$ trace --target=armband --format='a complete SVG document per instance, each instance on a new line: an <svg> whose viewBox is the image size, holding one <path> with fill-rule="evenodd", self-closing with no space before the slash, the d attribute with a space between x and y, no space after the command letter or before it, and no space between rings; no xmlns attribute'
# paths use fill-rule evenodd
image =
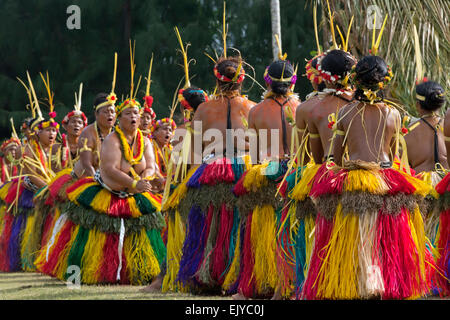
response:
<svg viewBox="0 0 450 320"><path fill-rule="evenodd" d="M91 151L92 153L92 149L88 147L87 148L87 143L88 139L87 138L84 140L84 144L83 146L79 151L80 153L86 151Z"/></svg>

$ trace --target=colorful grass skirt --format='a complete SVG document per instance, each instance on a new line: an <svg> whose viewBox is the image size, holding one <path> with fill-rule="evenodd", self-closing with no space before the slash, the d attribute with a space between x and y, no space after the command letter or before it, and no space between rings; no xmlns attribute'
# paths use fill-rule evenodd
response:
<svg viewBox="0 0 450 320"><path fill-rule="evenodd" d="M229 282L228 275L237 275L239 263L235 258L235 250L239 247L240 223L240 216L236 206L236 198L232 192L233 186L250 166L248 157L247 157L230 159L220 158L211 163L204 163L195 170L186 184L187 189L184 197L179 203L178 208L182 221L186 221L186 231L176 280L190 291L203 290L222 291L222 286Z"/></svg>
<svg viewBox="0 0 450 320"><path fill-rule="evenodd" d="M167 261L166 272L163 279L162 292L186 292L187 290L180 281L177 280L177 276L179 269L183 245L186 233L187 215L181 215L179 206L185 197L188 189L186 185L198 167L198 165L191 168L187 173L186 177L173 190L167 200L162 209L163 213L167 215Z"/></svg>
<svg viewBox="0 0 450 320"><path fill-rule="evenodd" d="M441 296L446 296L450 295L450 221L450 174L447 174L435 188L439 195L438 206L440 214L439 215L439 221L437 229L437 234L434 243L435 249L437 250L436 259L436 263L439 273L438 289Z"/></svg>
<svg viewBox="0 0 450 320"><path fill-rule="evenodd" d="M316 208L309 195L313 182L313 178L322 165L311 162L305 166L299 167L286 177L286 180L280 188L280 192L285 199L285 203L283 208L284 224L284 237L292 248L293 254L290 258L288 266L294 269L288 269L289 273L293 279L294 287L293 291L296 299L299 299L307 272L312 250L313 249L315 230L315 220L317 216Z"/></svg>
<svg viewBox="0 0 450 320"><path fill-rule="evenodd" d="M14 179L2 185L0 189L0 214L1 218L0 223L0 271L7 272L24 271L33 271L33 262L28 250L24 250L27 246L25 240L30 236L32 229L34 217L33 210L33 192L25 188L23 178L19 179Z"/></svg>
<svg viewBox="0 0 450 320"><path fill-rule="evenodd" d="M291 244L288 238L289 226L285 222L288 213L283 208L283 200L280 194L276 196L278 184L283 178L287 170L287 161L276 162L272 161L254 166L244 173L233 189L234 194L238 197L237 206L241 216L240 223L241 237L239 250L235 250L236 261L240 261L239 272L235 281L226 283L225 290L238 292L247 297L270 297L277 291L286 297L291 295L293 287L293 276L292 260L293 254Z"/></svg>
<svg viewBox="0 0 450 320"><path fill-rule="evenodd" d="M143 285L148 283L159 274L166 257L166 250L161 238L161 231L166 225L160 211L160 198L150 193L135 194L125 198L121 198L102 187L93 177L87 177L79 180L69 186L66 190L69 201L61 207L61 213L54 223L45 246L41 250L35 263L39 271L66 281L69 275L68 270L80 269L80 282L85 284L116 283L138 285Z"/></svg>
<svg viewBox="0 0 450 320"><path fill-rule="evenodd" d="M322 166L317 171L309 194L318 211L315 226L315 243L301 295L303 299L364 299L374 297L385 299L400 299L421 297L430 291L430 279L428 273L423 220L417 203L429 193L429 185L401 171L391 168L381 168L378 164L359 161L350 161L343 167L331 166Z"/></svg>

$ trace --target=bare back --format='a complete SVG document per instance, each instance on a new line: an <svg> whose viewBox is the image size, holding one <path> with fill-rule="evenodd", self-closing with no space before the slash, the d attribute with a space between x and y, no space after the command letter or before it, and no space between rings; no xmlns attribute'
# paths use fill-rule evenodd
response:
<svg viewBox="0 0 450 320"><path fill-rule="evenodd" d="M267 145L266 143L267 150L260 150L261 152L266 151L266 156L275 156L271 154L271 147L274 142L278 147L278 156L282 157L290 152L289 148L290 148L292 136L292 127L286 119L287 114L286 109L290 109L290 114L294 115L299 101L296 97L292 97L288 100L284 97L279 98L274 98L281 104L279 104L272 99L266 99L252 108L249 114L249 129L255 129L259 139L265 139L267 136ZM281 112L282 108L284 108L284 123L286 130L284 138L283 136L283 126ZM273 142L271 138L273 129L278 131L274 132L278 135L278 140ZM262 130L267 130L265 136L261 136Z"/></svg>
<svg viewBox="0 0 450 320"><path fill-rule="evenodd" d="M360 160L379 163L392 161L390 154L391 148L396 130L398 130L400 125L400 115L398 110L383 103L372 104L374 105L360 103L358 100L341 108L338 115L338 120L337 129L345 132L347 135L345 142L348 148L349 160ZM335 163L341 164L343 152L343 143L344 137L342 134L336 136L334 144Z"/></svg>
<svg viewBox="0 0 450 320"><path fill-rule="evenodd" d="M318 98L313 100L307 105L299 107L301 108L299 117L297 117L297 122L302 120L306 122L309 131L311 135L310 140L311 149L314 160L317 163L322 163L325 157L329 156L331 142L332 132L328 126L329 122L328 116L333 113L337 114L338 110L345 105L351 100L351 96L343 94L343 98L332 95L328 95L323 98Z"/></svg>
<svg viewBox="0 0 450 320"><path fill-rule="evenodd" d="M444 168L448 169L447 156L443 132L438 128L443 126L443 119L435 117L430 117L423 120L418 120L417 125L416 122L410 125L409 128L413 127L405 137L407 148L408 158L410 165L417 173L431 171L435 170L435 160L441 164ZM435 150L435 133L436 131L437 143L437 149ZM427 121L432 127L430 127L423 121ZM435 159L435 152L437 153L437 159Z"/></svg>
<svg viewBox="0 0 450 320"><path fill-rule="evenodd" d="M195 135L199 134L199 130L195 122L200 121L202 125L202 129L201 131L203 152L207 149L211 150L215 148L225 150L226 142L225 143L227 124L227 118L228 102L226 97L219 97L219 98L202 103L196 111L192 122L195 130ZM246 130L243 119L247 120L250 110L255 104L254 102L240 96L236 96L230 99L230 116L231 128L235 130L238 129ZM217 141L213 138L212 141L207 141L208 137L203 134L210 129L215 129L220 131L223 137L222 141ZM235 147L239 147L239 143L235 139L234 144ZM245 142L245 149L246 151L249 145Z"/></svg>

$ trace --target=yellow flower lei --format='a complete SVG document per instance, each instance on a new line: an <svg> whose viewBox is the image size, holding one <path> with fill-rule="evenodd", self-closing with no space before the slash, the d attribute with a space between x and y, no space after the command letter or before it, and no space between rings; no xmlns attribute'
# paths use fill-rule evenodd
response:
<svg viewBox="0 0 450 320"><path fill-rule="evenodd" d="M116 125L115 130L118 136L121 143L121 146L125 160L132 165L138 164L142 159L144 152L144 136L139 128L138 130L137 128L136 138L138 145L137 144L138 150L138 154L134 157L132 149L129 145L122 130L120 129L119 125Z"/></svg>

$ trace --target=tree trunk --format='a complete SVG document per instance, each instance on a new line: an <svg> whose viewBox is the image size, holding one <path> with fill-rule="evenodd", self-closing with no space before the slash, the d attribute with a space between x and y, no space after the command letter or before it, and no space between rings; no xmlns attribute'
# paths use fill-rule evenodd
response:
<svg viewBox="0 0 450 320"><path fill-rule="evenodd" d="M279 51L275 37L275 34L277 34L281 45L281 28L280 9L279 0L271 0L270 3L271 18L272 32L272 45L273 57L275 61L278 57L278 51Z"/></svg>

